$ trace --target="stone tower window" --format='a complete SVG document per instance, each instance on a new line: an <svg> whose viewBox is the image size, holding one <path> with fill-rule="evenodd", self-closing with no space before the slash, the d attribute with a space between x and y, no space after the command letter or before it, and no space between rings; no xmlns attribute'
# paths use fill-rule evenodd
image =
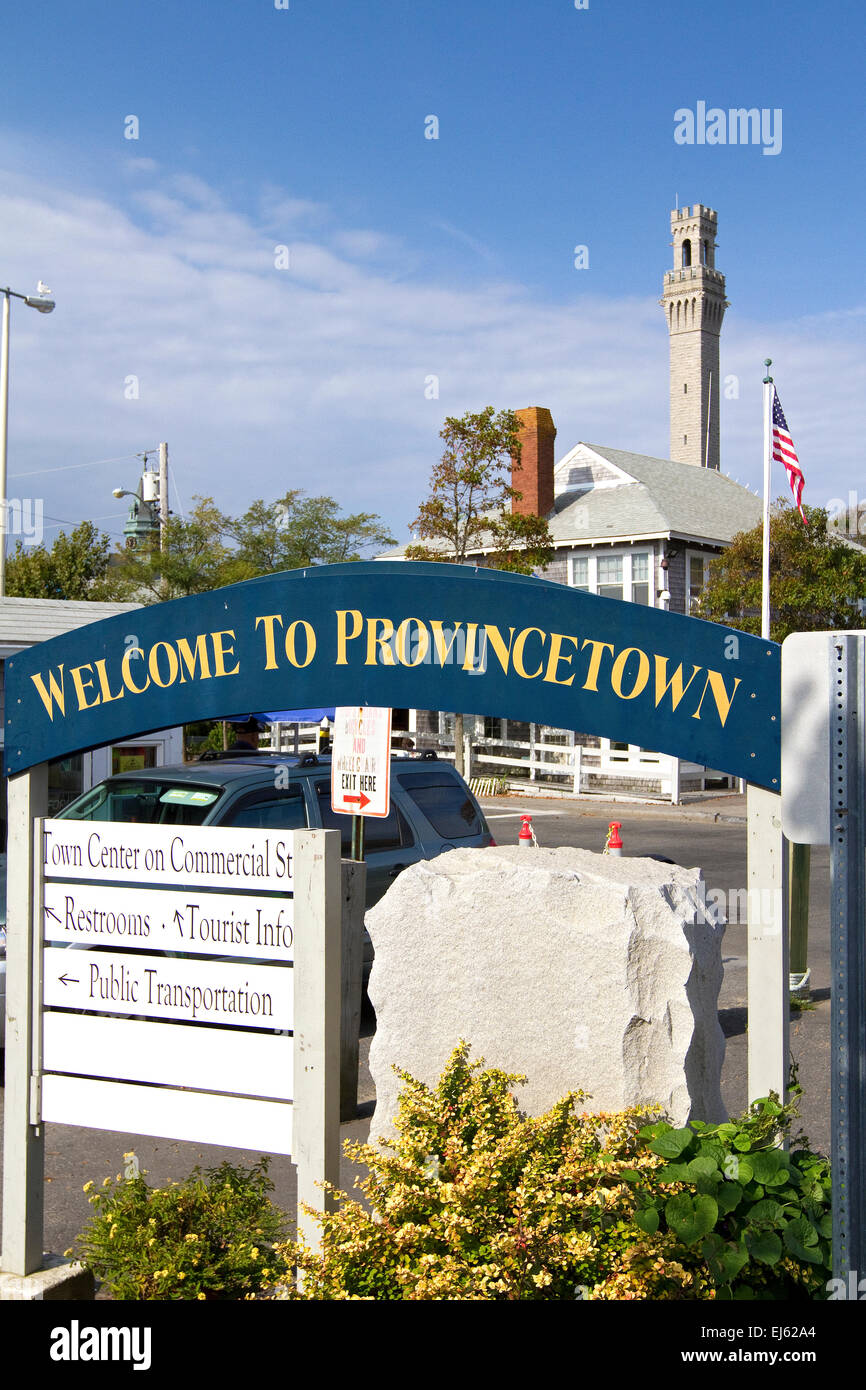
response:
<svg viewBox="0 0 866 1390"><path fill-rule="evenodd" d="M692 251L690 239L686 238L683 242L683 267L690 267L692 264Z"/></svg>

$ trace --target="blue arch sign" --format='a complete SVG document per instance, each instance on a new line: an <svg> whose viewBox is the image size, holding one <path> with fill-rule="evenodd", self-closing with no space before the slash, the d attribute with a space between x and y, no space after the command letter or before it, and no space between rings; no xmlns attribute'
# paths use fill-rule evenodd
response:
<svg viewBox="0 0 866 1390"><path fill-rule="evenodd" d="M697 619L585 593L553 582L464 566L387 561L316 567L281 573L112 617L46 641L8 660L6 670L6 769L11 775L50 759L188 722L252 710L357 704L478 712L605 736L713 767L778 792L780 783L780 649L776 644Z"/></svg>

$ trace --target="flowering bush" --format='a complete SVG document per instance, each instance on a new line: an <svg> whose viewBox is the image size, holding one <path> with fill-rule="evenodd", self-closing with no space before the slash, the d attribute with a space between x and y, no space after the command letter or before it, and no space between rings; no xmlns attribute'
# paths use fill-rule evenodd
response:
<svg viewBox="0 0 866 1390"><path fill-rule="evenodd" d="M322 1229L322 1254L293 1241L281 1251L302 1277L279 1293L285 1299L465 1300L689 1299L814 1296L823 1279L824 1247L816 1264L812 1235L797 1226L803 1201L823 1220L829 1199L825 1161L811 1155L794 1169L773 1143L791 1115L780 1106L730 1125L673 1130L656 1111L633 1109L614 1114L577 1113L582 1092L569 1093L542 1117L522 1117L509 1087L525 1079L469 1061L469 1045L461 1041L432 1090L403 1071L396 1140L381 1147L346 1145L350 1158L368 1165L369 1175L359 1182L370 1210L339 1192L337 1211L317 1215ZM764 1240L768 1220L794 1229L779 1247ZM776 1182L780 1200L761 1206L764 1181ZM724 1174L725 1156L737 1156L739 1180ZM727 1188L723 1199L708 1170L709 1158ZM692 1144L687 1164L670 1165L674 1145L680 1158Z"/></svg>
<svg viewBox="0 0 866 1390"><path fill-rule="evenodd" d="M274 1245L284 1233L285 1215L275 1208L266 1194L274 1187L267 1175L267 1159L246 1169L225 1163L203 1172L197 1167L186 1181L150 1189L135 1161L115 1184L107 1178L102 1190L92 1191L93 1183L84 1185L95 1213L78 1241L78 1256L119 1300L228 1300L252 1297L287 1274L287 1266Z"/></svg>

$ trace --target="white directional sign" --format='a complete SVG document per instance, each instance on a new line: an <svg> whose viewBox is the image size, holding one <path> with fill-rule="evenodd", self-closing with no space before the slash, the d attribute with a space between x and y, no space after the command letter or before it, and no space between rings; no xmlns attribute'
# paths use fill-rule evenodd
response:
<svg viewBox="0 0 866 1390"><path fill-rule="evenodd" d="M386 818L390 809L390 769L391 709L353 706L336 708L333 731L331 787L331 804L334 812Z"/></svg>
<svg viewBox="0 0 866 1390"><path fill-rule="evenodd" d="M268 832L239 828L139 824L48 819L44 820L44 872L46 877L171 886L192 884L203 890L224 888L292 891L292 832Z"/></svg>
<svg viewBox="0 0 866 1390"><path fill-rule="evenodd" d="M116 947L146 951L164 951L282 961L293 960L293 900L226 893L211 893L194 890L169 890L134 889L83 883L50 881L45 883L43 909L45 940L56 943Z"/></svg>
<svg viewBox="0 0 866 1390"><path fill-rule="evenodd" d="M43 881L39 906L43 939L43 1042L42 1113L45 1119L222 1143L241 1132L252 1146L286 1153L292 1151L295 970L294 835L287 831L45 820L42 834Z"/></svg>
<svg viewBox="0 0 866 1390"><path fill-rule="evenodd" d="M162 956L48 947L44 953L44 996L46 1005L123 1015L259 1028L280 1031L292 1029L292 969L235 962L178 959Z"/></svg>

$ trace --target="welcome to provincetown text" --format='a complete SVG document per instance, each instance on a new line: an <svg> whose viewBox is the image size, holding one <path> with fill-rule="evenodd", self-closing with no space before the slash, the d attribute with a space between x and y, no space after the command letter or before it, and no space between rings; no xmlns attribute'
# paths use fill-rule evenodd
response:
<svg viewBox="0 0 866 1390"><path fill-rule="evenodd" d="M454 665L467 674L482 675L489 671L597 694L609 693L623 701L639 700L666 707L694 719L717 719L723 728L742 681L740 677L725 678L720 670L681 661L631 645L620 648L601 638L548 631L536 626L501 628L495 624L405 617L397 624L390 617L368 616L357 609L337 609L335 613L335 667ZM158 689L237 676L241 670L236 629L227 629L159 640L146 648L128 644L117 658L104 657L66 668L63 663L29 676L51 721ZM277 613L254 617L258 670L306 669L315 662L321 645L311 622Z"/></svg>

